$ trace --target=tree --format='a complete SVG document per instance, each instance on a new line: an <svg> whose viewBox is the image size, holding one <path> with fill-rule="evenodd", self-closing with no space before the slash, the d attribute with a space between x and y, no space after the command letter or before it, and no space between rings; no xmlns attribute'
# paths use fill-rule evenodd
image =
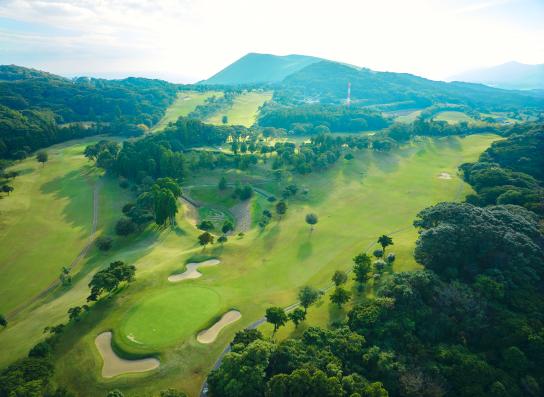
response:
<svg viewBox="0 0 544 397"><path fill-rule="evenodd" d="M221 244L222 247L224 243L227 242L228 239L226 235L222 235L218 238L217 242Z"/></svg>
<svg viewBox="0 0 544 397"><path fill-rule="evenodd" d="M233 226L232 222L228 221L225 221L221 229L224 234L226 234L234 230L234 226Z"/></svg>
<svg viewBox="0 0 544 397"><path fill-rule="evenodd" d="M59 279L61 283L62 286L66 286L70 285L72 281L72 277L70 274L70 269L66 267L63 267L60 274Z"/></svg>
<svg viewBox="0 0 544 397"><path fill-rule="evenodd" d="M209 244L213 244L214 240L214 237L209 232L205 232L198 236L198 238L199 244L203 246L203 250Z"/></svg>
<svg viewBox="0 0 544 397"><path fill-rule="evenodd" d="M373 251L373 255L377 258L382 258L384 254L384 253L383 249L377 249Z"/></svg>
<svg viewBox="0 0 544 397"><path fill-rule="evenodd" d="M228 117L227 115L223 115L222 118L222 124L228 124Z"/></svg>
<svg viewBox="0 0 544 397"><path fill-rule="evenodd" d="M306 318L306 312L300 308L296 308L288 314L288 318L295 324L295 328L297 328L300 322L304 321Z"/></svg>
<svg viewBox="0 0 544 397"><path fill-rule="evenodd" d="M350 294L347 290L341 287L337 287L333 293L330 297L331 302L335 303L338 307L341 307L351 299Z"/></svg>
<svg viewBox="0 0 544 397"><path fill-rule="evenodd" d="M371 269L371 259L366 253L362 253L353 258L354 263L353 270L355 277L355 281L359 283L360 287L362 287L362 284L366 282L371 277L369 276Z"/></svg>
<svg viewBox="0 0 544 397"><path fill-rule="evenodd" d="M10 193L11 192L15 189L11 186L6 184L2 186L2 190L5 194L6 192L9 197Z"/></svg>
<svg viewBox="0 0 544 397"><path fill-rule="evenodd" d="M281 219L284 214L285 214L287 210L287 206L286 202L282 200L277 203L275 208L278 215L280 219Z"/></svg>
<svg viewBox="0 0 544 397"><path fill-rule="evenodd" d="M124 217L120 219L119 219L115 227L116 234L122 236L126 236L136 231L136 225L131 219Z"/></svg>
<svg viewBox="0 0 544 397"><path fill-rule="evenodd" d="M96 246L102 251L108 251L112 246L113 240L111 237L107 236L99 236L95 241Z"/></svg>
<svg viewBox="0 0 544 397"><path fill-rule="evenodd" d="M83 310L83 308L79 306L76 306L68 309L69 320L72 321L72 320L79 321L80 315L82 314Z"/></svg>
<svg viewBox="0 0 544 397"><path fill-rule="evenodd" d="M287 321L287 316L284 310L280 307L271 307L266 310L266 321L270 323L274 326L273 335L275 334L278 328L284 325Z"/></svg>
<svg viewBox="0 0 544 397"><path fill-rule="evenodd" d="M338 270L333 274L332 279L333 282L337 287L346 282L348 278L347 273L343 271Z"/></svg>
<svg viewBox="0 0 544 397"><path fill-rule="evenodd" d="M36 158L38 162L42 163L42 168L48 160L48 153L44 151L40 151L36 154Z"/></svg>
<svg viewBox="0 0 544 397"><path fill-rule="evenodd" d="M116 289L121 282L132 282L135 274L135 266L131 265L127 265L121 261L116 261L111 263L107 268L99 271L93 275L93 277L88 285L91 290L91 292L86 301L97 301L100 295L104 292L110 293Z"/></svg>
<svg viewBox="0 0 544 397"><path fill-rule="evenodd" d="M227 179L226 180L225 176L222 176L218 184L218 189L221 190L225 190L227 188L228 184Z"/></svg>
<svg viewBox="0 0 544 397"><path fill-rule="evenodd" d="M0 314L0 326L5 327L7 327L8 323L4 315L2 314Z"/></svg>
<svg viewBox="0 0 544 397"><path fill-rule="evenodd" d="M300 289L298 296L301 305L304 309L305 314L307 311L308 307L315 303L319 298L321 294L318 290L309 286L305 286Z"/></svg>
<svg viewBox="0 0 544 397"><path fill-rule="evenodd" d="M314 227L318 222L318 217L316 214L310 213L305 216L306 223L310 225L310 231L311 233L314 229Z"/></svg>
<svg viewBox="0 0 544 397"><path fill-rule="evenodd" d="M377 242L382 246L383 254L385 254L386 247L394 244L392 238L386 235L383 235L378 238Z"/></svg>
<svg viewBox="0 0 544 397"><path fill-rule="evenodd" d="M107 396L105 397L124 397L124 395L120 390L116 389L113 390L108 392Z"/></svg>
<svg viewBox="0 0 544 397"><path fill-rule="evenodd" d="M214 229L214 226L212 222L208 220L203 220L198 226L198 228L205 231L209 231Z"/></svg>

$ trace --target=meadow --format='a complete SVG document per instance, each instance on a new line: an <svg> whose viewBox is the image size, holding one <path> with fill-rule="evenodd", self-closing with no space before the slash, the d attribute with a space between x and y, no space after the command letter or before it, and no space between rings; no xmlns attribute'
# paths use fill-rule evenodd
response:
<svg viewBox="0 0 544 397"><path fill-rule="evenodd" d="M150 226L138 236L117 239L111 252L103 253L93 249L86 257L70 288L53 294L14 319L12 324L0 333L0 348L4 353L0 365L21 356L40 339L42 327L66 321L66 308L84 303L88 292L87 284L94 271L114 260L120 260L137 265L136 281L110 297L100 300L80 322L71 325L64 333L55 355L57 381L76 391L85 391L85 395L101 396L115 387L130 395L147 395L169 387L176 387L196 396L204 378L235 332L261 318L268 306L287 306L295 302L298 288L306 284L327 289L333 271L350 269L353 256L374 246L377 237L385 233L393 236L394 244L388 251L396 253L395 272L419 268L411 255L418 232L410 225L418 211L437 202L462 200L471 189L457 176L457 165L474 159L498 136L490 135L475 135L462 138L421 139L391 153L358 151L353 160L341 160L326 172L294 176L284 183L294 183L310 192L289 201L288 213L281 219L275 219L263 230L255 227L241 236L230 236L224 247L217 244L204 249L197 244L198 230L179 212L175 228L160 229ZM102 361L94 343L97 334L113 330L113 349L124 357L158 357L161 363L159 368L148 373L129 374L107 379L100 377ZM119 207L129 200L113 179L104 178L100 197L114 197L114 204L101 206L101 211L112 211L100 218L104 229L119 213ZM241 319L225 328L213 343L201 344L195 339L198 332L211 326L226 312L232 309L241 311ZM222 262L216 266L198 269L204 276L174 284L167 277L184 269L184 265L196 259L219 258ZM326 325L344 316L324 298L321 303L310 309L307 324ZM221 169L193 176L188 184L202 183L208 186L195 194L201 201L213 196L213 206L222 203L210 190L224 173ZM273 179L260 178L259 188L278 197L282 185ZM259 195L254 195L249 207L255 217L264 209L273 206ZM303 218L310 211L320 218L312 234ZM228 181L250 177L242 173L226 173ZM295 330L290 326L281 329L278 338L289 335ZM450 179L438 178L445 173L451 175ZM74 156L82 147L73 149ZM16 191L10 199L17 199ZM225 202L232 199L225 194Z"/></svg>
<svg viewBox="0 0 544 397"><path fill-rule="evenodd" d="M228 125L242 125L248 127L252 126L255 123L259 109L266 101L272 99L272 92L262 92L253 91L249 92L246 92L235 97L232 107L217 113L206 120L205 122L218 125L222 123L222 118L225 114L228 118Z"/></svg>

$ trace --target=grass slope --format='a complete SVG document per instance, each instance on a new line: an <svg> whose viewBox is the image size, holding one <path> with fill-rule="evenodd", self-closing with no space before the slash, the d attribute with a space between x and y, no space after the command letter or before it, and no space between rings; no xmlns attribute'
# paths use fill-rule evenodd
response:
<svg viewBox="0 0 544 397"><path fill-rule="evenodd" d="M100 262L121 259L136 264L138 279L119 295L99 302L87 317L67 330L57 353L57 379L70 388L90 396L103 396L107 390L118 388L130 395L148 395L169 387L177 387L197 396L201 383L221 351L236 331L262 317L266 307L273 305L285 306L295 302L298 288L306 283L322 288L328 285L334 270L350 268L353 255L373 245L379 234L392 233L396 244L389 250L397 254L395 270L408 270L418 268L411 255L417 235L411 224L418 210L440 201L461 200L470 189L456 175L457 166L463 162L474 160L497 136L480 135L463 138L427 139L388 154L364 151L351 161L343 161L324 173L294 177L294 182L309 189L308 199L290 200L288 214L280 221L274 220L263 232L255 228L242 238L232 237L224 247L216 246L207 249L203 253L221 258L221 265L200 269L204 277L173 285L166 279L191 257L203 251L195 242L199 233L179 215L177 228L159 231L150 229L129 244L118 247ZM127 356L158 354L162 364L159 369L151 373L123 375L107 381L100 377L101 360L94 346L94 339L100 332L113 329L115 348ZM158 342L148 335L148 344L131 341L126 334L150 325L163 335L176 322L176 326L185 327L184 320L168 318L183 309L165 304L165 300L182 303L195 287L210 289L220 298L206 311L197 303L189 325L183 330L172 330L170 335L189 335L178 339L165 337ZM196 333L202 324L210 325L232 307L242 312L242 320L225 328L214 343L205 346L196 342ZM339 316L326 300L320 307L311 309L310 323L326 325ZM309 212L317 213L320 220L312 235L303 218ZM271 181L261 188L278 195L277 184ZM206 178L220 178L221 170L207 172ZM85 287L86 279L82 278L74 287L74 292ZM447 180L436 177L442 172L449 172L453 179ZM0 337L0 349L5 352L10 346ZM71 296L72 305L85 297ZM64 296L60 296L58 304L66 304ZM164 314L158 317L151 306ZM203 302L210 300L208 294L203 294ZM129 331L130 320L135 324ZM93 264L100 260L91 258Z"/></svg>
<svg viewBox="0 0 544 397"><path fill-rule="evenodd" d="M246 92L236 97L232 106L226 110L218 113L205 120L205 122L218 125L222 123L223 114L227 116L229 125L241 125L249 127L255 123L260 106L262 106L264 102L272 98L272 92Z"/></svg>
<svg viewBox="0 0 544 397"><path fill-rule="evenodd" d="M178 93L176 100L166 111L164 117L150 130L153 132L157 132L162 130L171 122L175 122L181 116L186 116L199 105L204 104L205 100L210 97L216 95L222 95L221 92L215 91L198 92L196 91L183 91Z"/></svg>

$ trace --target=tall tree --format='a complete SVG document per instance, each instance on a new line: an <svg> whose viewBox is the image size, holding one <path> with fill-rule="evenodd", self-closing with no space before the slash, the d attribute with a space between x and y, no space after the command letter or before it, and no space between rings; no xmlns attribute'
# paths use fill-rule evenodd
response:
<svg viewBox="0 0 544 397"><path fill-rule="evenodd" d="M387 246L393 245L393 241L391 237L386 235L383 235L379 237L377 241L382 247L383 253L385 256L385 251Z"/></svg>
<svg viewBox="0 0 544 397"><path fill-rule="evenodd" d="M48 160L48 153L44 151L40 151L36 154L36 158L38 162L42 163L42 168Z"/></svg>
<svg viewBox="0 0 544 397"><path fill-rule="evenodd" d="M286 202L282 200L277 203L275 208L277 213L279 217L280 220L284 214L285 214L287 210L287 206Z"/></svg>
<svg viewBox="0 0 544 397"><path fill-rule="evenodd" d="M362 253L353 258L354 263L353 270L355 277L355 281L358 282L360 287L370 278L370 274L372 263L371 259L366 253Z"/></svg>
<svg viewBox="0 0 544 397"><path fill-rule="evenodd" d="M304 308L304 312L306 313L309 306L315 303L319 298L321 294L318 290L312 287L308 286L303 286L300 290L298 294L298 298L302 307Z"/></svg>
<svg viewBox="0 0 544 397"><path fill-rule="evenodd" d="M213 244L214 240L214 237L209 232L205 232L198 236L199 244L203 246L203 250L209 244Z"/></svg>
<svg viewBox="0 0 544 397"><path fill-rule="evenodd" d="M313 213L310 213L306 215L305 219L306 223L310 225L310 231L311 233L314 229L314 227L318 222L318 217L317 215Z"/></svg>
<svg viewBox="0 0 544 397"><path fill-rule="evenodd" d="M330 297L331 302L335 303L338 307L341 307L351 299L349 291L341 287L336 287L335 291L333 293Z"/></svg>
<svg viewBox="0 0 544 397"><path fill-rule="evenodd" d="M266 310L266 320L274 326L273 335L275 334L279 327L284 326L287 321L287 316L283 308L279 307L271 307Z"/></svg>
<svg viewBox="0 0 544 397"><path fill-rule="evenodd" d="M348 277L346 272L338 270L333 274L332 279L333 282L337 287L347 282Z"/></svg>
<svg viewBox="0 0 544 397"><path fill-rule="evenodd" d="M295 328L297 328L300 322L304 321L306 318L306 312L300 308L296 308L288 314L288 318L295 324Z"/></svg>

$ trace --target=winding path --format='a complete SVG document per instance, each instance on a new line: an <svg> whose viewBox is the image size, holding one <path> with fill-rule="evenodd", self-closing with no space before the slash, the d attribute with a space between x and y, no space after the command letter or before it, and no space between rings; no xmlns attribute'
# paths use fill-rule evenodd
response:
<svg viewBox="0 0 544 397"><path fill-rule="evenodd" d="M91 232L84 247L74 259L67 268L71 270L81 262L81 261L87 254L93 245L96 231L98 226L99 216L99 195L102 184L102 180L98 178L93 189L93 214ZM57 279L56 279L48 285L45 289L28 301L20 305L7 314L7 318L12 318L24 310L56 288L61 282Z"/></svg>

